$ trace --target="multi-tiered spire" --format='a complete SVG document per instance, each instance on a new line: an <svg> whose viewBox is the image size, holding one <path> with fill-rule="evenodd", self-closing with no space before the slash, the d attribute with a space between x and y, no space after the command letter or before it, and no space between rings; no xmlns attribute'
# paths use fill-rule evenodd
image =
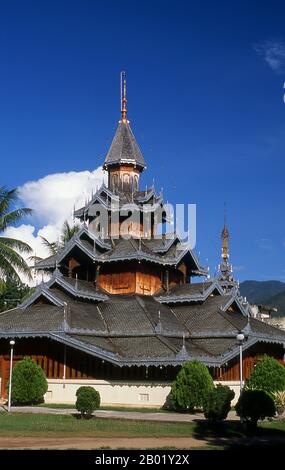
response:
<svg viewBox="0 0 285 470"><path fill-rule="evenodd" d="M228 287L232 286L233 281L234 282L232 273L233 271L232 266L229 262L229 232L226 219L226 215L225 214L224 221L224 225L221 233L222 245L222 251L221 255L222 261L220 265L219 264L219 269L222 279L223 280L230 285Z"/></svg>
<svg viewBox="0 0 285 470"><path fill-rule="evenodd" d="M112 191L119 192L134 192L139 190L139 180L140 174L146 166L143 156L137 143L130 126L127 117L126 73L121 71L120 86L121 108L121 118L116 132L106 157L104 164L104 169L108 171L108 186Z"/></svg>

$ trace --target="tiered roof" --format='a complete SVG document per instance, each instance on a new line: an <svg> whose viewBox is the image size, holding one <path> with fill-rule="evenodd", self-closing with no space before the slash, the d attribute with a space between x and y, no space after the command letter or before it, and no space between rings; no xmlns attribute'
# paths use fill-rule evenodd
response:
<svg viewBox="0 0 285 470"><path fill-rule="evenodd" d="M0 337L43 337L47 337L98 357L103 358L119 366L130 365L178 365L187 359L196 358L211 366L220 366L238 354L237 333L243 329L246 337L244 347L246 349L261 341L285 345L285 333L277 329L248 316L248 311L235 292L225 295L214 280L210 281L205 285L201 283L193 285L188 291L187 303L176 303L177 288L172 288L169 297L173 296L173 303L163 303L163 298L139 295L111 295L94 288L91 283L72 280L63 276L57 271L48 283L39 285L33 297L17 308L0 314ZM203 291L209 294L204 301L197 301L197 295L203 295ZM41 297L45 297L48 304L38 303Z"/></svg>
<svg viewBox="0 0 285 470"><path fill-rule="evenodd" d="M74 252L81 255L83 260L100 264L126 262L132 260L174 268L184 260L191 275L207 275L207 270L201 267L193 251L186 247L181 249L179 237L168 239L164 236L159 239L152 238L108 239L95 235L88 227L88 222L96 217L95 204L100 204L108 210L112 211L112 198L120 206L135 203L142 212L147 204L160 208L163 204L162 194L156 195L154 188L133 192L113 192L103 184L85 205L74 213L84 224L62 250L37 264L37 268L53 271L53 275L47 283L41 283L31 297L18 307L0 314L0 337L46 337L111 362L119 366L144 365L181 365L185 360L196 358L211 366L221 366L240 353L235 335L242 330L245 335L244 350L260 341L285 345L285 333L250 317L249 305L240 296L237 283L233 279L228 261L228 232L223 230L223 264L217 277L198 283L168 286L166 291L162 289L153 296L132 294L127 295L107 293L90 282L63 276L67 258ZM145 166L145 162L126 118L126 98L124 94L121 121L105 160L105 168L120 165L130 164L142 170Z"/></svg>

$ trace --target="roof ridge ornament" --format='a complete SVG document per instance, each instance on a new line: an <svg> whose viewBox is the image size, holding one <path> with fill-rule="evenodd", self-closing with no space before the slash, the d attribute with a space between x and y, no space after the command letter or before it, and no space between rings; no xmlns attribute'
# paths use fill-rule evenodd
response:
<svg viewBox="0 0 285 470"><path fill-rule="evenodd" d="M176 356L177 359L184 360L188 359L189 357L188 350L187 352L185 341L185 333L183 333L182 338L182 347Z"/></svg>

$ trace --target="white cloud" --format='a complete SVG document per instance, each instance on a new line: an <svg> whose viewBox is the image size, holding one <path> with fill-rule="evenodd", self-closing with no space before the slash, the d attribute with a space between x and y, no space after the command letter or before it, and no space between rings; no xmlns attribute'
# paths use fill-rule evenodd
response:
<svg viewBox="0 0 285 470"><path fill-rule="evenodd" d="M89 171L62 173L48 175L35 181L29 181L19 188L19 196L25 207L29 207L33 209L33 213L30 224L23 224L17 227L9 227L5 232L5 236L21 240L28 243L33 250L33 254L39 257L46 258L49 254L47 248L42 244L41 236L47 238L50 242L57 241L60 234L64 220L72 221L72 214L74 206L78 208L84 205L85 201L91 197L92 191L95 192L97 187L101 186L104 178L103 170L100 167L91 172ZM32 255L29 254L24 256L30 265L33 263L27 259ZM22 280L27 282L27 278Z"/></svg>
<svg viewBox="0 0 285 470"><path fill-rule="evenodd" d="M285 46L282 42L272 41L265 41L255 45L254 48L257 53L263 57L265 61L273 71L278 72L283 72L285 69Z"/></svg>
<svg viewBox="0 0 285 470"><path fill-rule="evenodd" d="M103 171L100 167L92 172L88 171L63 173L52 174L44 177L36 181L31 181L24 184L19 190L19 195L26 206L32 208L37 221L47 224L56 225L65 219L71 217L74 204L78 207L83 205L86 199L90 197L92 190L96 192L96 187L101 185L103 180Z"/></svg>

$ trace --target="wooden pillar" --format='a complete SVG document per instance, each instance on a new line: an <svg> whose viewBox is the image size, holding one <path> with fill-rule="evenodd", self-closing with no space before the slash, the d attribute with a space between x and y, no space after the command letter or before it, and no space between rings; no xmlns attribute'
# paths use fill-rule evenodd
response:
<svg viewBox="0 0 285 470"><path fill-rule="evenodd" d="M170 270L166 269L166 292L169 293L169 271Z"/></svg>

